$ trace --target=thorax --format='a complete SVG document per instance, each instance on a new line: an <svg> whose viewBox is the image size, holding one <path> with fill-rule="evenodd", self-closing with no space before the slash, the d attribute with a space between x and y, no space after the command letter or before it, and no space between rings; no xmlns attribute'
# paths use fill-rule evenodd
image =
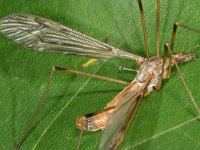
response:
<svg viewBox="0 0 200 150"><path fill-rule="evenodd" d="M161 76L163 64L163 57L159 56L154 56L149 59L144 61L141 65L135 78L138 84L142 84L142 85L150 80L150 82L148 86L148 89L146 94L148 95L153 89L160 81L161 80ZM168 71L169 61L167 58L164 67L163 78L166 78Z"/></svg>

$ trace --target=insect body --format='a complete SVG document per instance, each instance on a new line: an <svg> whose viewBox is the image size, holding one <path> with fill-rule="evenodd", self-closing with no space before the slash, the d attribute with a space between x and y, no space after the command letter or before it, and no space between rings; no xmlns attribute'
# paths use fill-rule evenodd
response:
<svg viewBox="0 0 200 150"><path fill-rule="evenodd" d="M77 119L76 126L80 129L91 131L103 130L106 126L106 131L102 138L100 145L100 149L106 149L109 147L117 148L121 141L123 136L119 134L126 134L124 130L128 128L128 122L131 122L134 116L133 113L136 113L139 105L143 96L149 95L151 91L155 88L159 90L162 78L169 78L168 74L169 74L168 70L170 61L170 59L167 59L163 67L163 57L158 56L154 56L147 60L143 61L134 80L123 90L117 95L115 97L112 101L108 103L106 107L102 110L93 114L89 114L85 116L82 116ZM195 55L191 54L184 54L180 53L174 56L176 63L190 61L195 59ZM171 61L171 65L174 66L175 61Z"/></svg>
<svg viewBox="0 0 200 150"><path fill-rule="evenodd" d="M153 88L157 87L158 85L161 81L161 77L162 69L163 59L164 58L155 56L143 62L135 78L130 84L128 87L127 87L116 96L112 101L108 103L104 110L99 111L94 114L89 114L85 116L82 116L78 118L76 123L77 127L81 129L81 128L88 131L92 131L103 130L105 127L109 118L111 118L116 105L125 97L131 92L134 93L141 91L142 87L149 81L149 84L147 85L145 95L149 95ZM184 55L182 55L182 53L173 56L176 58L177 63L190 61L195 59L195 55L188 54ZM168 58L167 62L164 67L164 74L163 78L168 78L168 75L169 60ZM172 61L171 65L173 66L174 64Z"/></svg>

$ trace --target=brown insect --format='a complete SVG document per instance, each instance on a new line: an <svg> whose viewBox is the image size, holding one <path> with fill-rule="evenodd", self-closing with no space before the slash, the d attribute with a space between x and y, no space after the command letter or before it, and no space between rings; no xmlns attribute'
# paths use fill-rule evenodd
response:
<svg viewBox="0 0 200 150"><path fill-rule="evenodd" d="M100 150L113 149L117 149L124 137L139 107L143 97L149 95L154 88L157 90L161 89L162 80L171 76L171 67L175 66L188 93L196 110L200 113L200 110L191 93L182 75L178 66L179 63L187 62L195 59L196 58L194 54L186 54L182 52L173 55L173 49L175 42L177 27L181 27L200 34L200 31L180 23L175 23L173 28L171 45L166 42L164 46L164 53L162 57L159 52L160 42L160 0L157 0L157 14L156 37L156 56L150 57L149 52L145 21L142 4L141 0L138 0L143 29L146 52L146 58L120 50L100 41L96 40L78 32L54 22L41 17L28 14L12 14L0 20L0 32L9 38L22 45L36 50L56 53L80 55L98 58L104 58L109 59L115 57L133 60L140 66L135 77L131 83L124 81L86 73L61 67L53 66L52 69L46 91L38 109L33 115L28 125L21 138L14 149L19 149L22 143L25 139L31 128L36 118L43 106L50 88L54 70L68 72L109 81L127 85L112 101L108 103L104 109L91 114L79 117L76 122L76 127L82 130L92 131L103 130L103 134L100 143L99 148ZM167 52L169 52L170 57L167 59ZM79 148L80 142L79 140L77 148ZM82 135L81 133L80 140L82 136Z"/></svg>

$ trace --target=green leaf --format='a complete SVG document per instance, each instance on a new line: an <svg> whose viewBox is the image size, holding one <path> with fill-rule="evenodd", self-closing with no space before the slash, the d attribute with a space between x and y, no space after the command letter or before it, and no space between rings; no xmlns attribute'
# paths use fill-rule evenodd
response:
<svg viewBox="0 0 200 150"><path fill-rule="evenodd" d="M44 92L52 65L61 66L123 80L130 81L134 78L135 74L128 72L122 73L117 70L120 65L131 68L137 68L134 62L124 60L116 59L106 62L98 61L84 69L81 65L90 58L71 56L67 56L36 52L24 48L7 39L2 35L0 35L0 89L1 105L0 116L0 149L12 149L18 141L33 113L37 108ZM145 57L145 49L142 30L137 1L133 0L124 1L106 0L97 1L91 0L76 1L70 0L48 0L38 1L15 0L11 1L0 1L0 18L18 12L29 13L47 18L63 24L97 39L102 41L108 36L110 45ZM34 149L38 150L51 149L75 149L77 144L80 132L75 126L75 121L78 116L102 109L112 98L125 87L118 84L85 77L68 73L55 72L51 90L44 107L38 118L23 144L21 149ZM128 133L121 145L120 149L143 149L147 150L164 149L199 149L200 129L199 117L189 98L177 72L174 68L170 79L165 81L160 91L153 91L149 96L144 98L138 113L128 132ZM161 0L161 51L165 41L170 41L173 24L176 21L200 29L200 17L199 0ZM200 53L199 41L200 35L191 32L184 29L178 28L177 38L175 48L176 52L183 50L194 52L198 58L194 61L180 66L184 77L198 104L200 105L200 95L198 91L200 85L199 78L199 69L200 60L198 57ZM143 3L145 15L151 56L155 55L156 0L144 0ZM97 149L101 136L101 131L95 133L87 132L83 132L83 139L81 142L81 149Z"/></svg>

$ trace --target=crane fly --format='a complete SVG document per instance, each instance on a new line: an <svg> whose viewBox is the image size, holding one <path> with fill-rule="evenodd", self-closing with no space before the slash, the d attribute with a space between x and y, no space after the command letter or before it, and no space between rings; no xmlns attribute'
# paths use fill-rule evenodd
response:
<svg viewBox="0 0 200 150"><path fill-rule="evenodd" d="M116 57L135 61L140 66L135 77L130 83L125 81L110 78L93 74L90 74L76 70L55 66L53 66L44 96L37 110L33 115L15 149L19 149L26 138L37 116L41 110L46 100L47 95L49 91L54 71L60 71L69 72L112 82L127 85L123 90L108 103L104 109L93 113L78 117L76 123L77 128L81 129L81 133L83 130L92 131L103 130L102 137L99 146L99 150L117 149L124 137L129 127L137 112L143 97L149 95L153 89L159 90L162 84L162 80L170 77L171 73L171 67L175 65L185 88L196 110L200 113L200 110L191 93L179 69L178 64L194 60L196 58L195 54L189 54L182 52L175 54L173 53L173 49L175 42L177 28L180 27L196 33L200 33L200 31L186 25L176 22L173 27L172 38L171 43L166 42L164 45L164 53L162 57L160 53L160 0L156 0L157 6L156 37L156 56L150 57L149 54L148 40L147 35L143 8L141 0L138 0L143 32L144 40L146 51L146 58L115 48L105 43L87 36L81 33L47 19L29 14L12 14L0 20L0 32L10 39L24 46L38 51L55 53L79 55L97 58L110 59ZM167 58L167 53L169 53L170 58ZM79 141L77 148L79 148L80 143Z"/></svg>

